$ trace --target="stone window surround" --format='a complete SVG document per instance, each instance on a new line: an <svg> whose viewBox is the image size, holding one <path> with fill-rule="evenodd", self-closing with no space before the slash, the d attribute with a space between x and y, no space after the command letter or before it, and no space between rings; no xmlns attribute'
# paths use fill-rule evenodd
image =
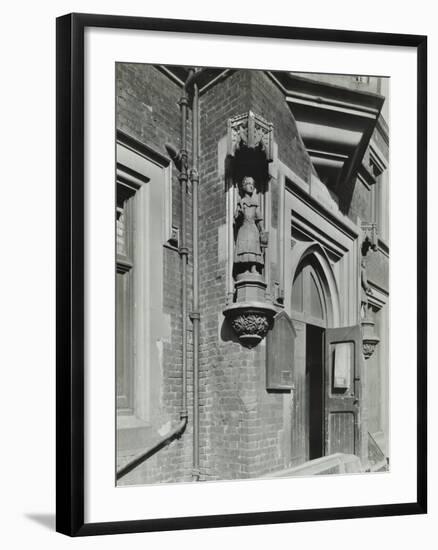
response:
<svg viewBox="0 0 438 550"><path fill-rule="evenodd" d="M170 316L163 313L163 246L174 248L175 228L172 224L172 164L168 158L123 132L118 131L116 147L117 153L117 180L129 177L137 190L134 197L135 231L133 252L135 269L134 286L134 346L135 350L133 414L125 414L117 415L117 452L119 458L132 452L134 446L142 446L155 435L152 425L152 416L156 406L155 400L160 392L161 381L159 375L163 358L163 341L170 341ZM153 313L153 324L150 318ZM154 392L149 391L154 386Z"/></svg>

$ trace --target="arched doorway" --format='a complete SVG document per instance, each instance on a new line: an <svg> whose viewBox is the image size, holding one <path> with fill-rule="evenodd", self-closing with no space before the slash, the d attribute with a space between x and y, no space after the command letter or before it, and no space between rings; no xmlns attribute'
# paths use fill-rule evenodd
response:
<svg viewBox="0 0 438 550"><path fill-rule="evenodd" d="M291 454L293 466L333 453L360 454L360 432L358 428L360 391L358 383L360 376L360 327L340 327L339 296L333 269L322 247L316 243L300 243L293 249L294 259L291 271L291 289L289 311L296 332L294 366L294 382L295 386L292 415Z"/></svg>
<svg viewBox="0 0 438 550"><path fill-rule="evenodd" d="M316 259L314 255L308 255L301 263L294 277L292 289L292 299L291 310L294 318L322 327L327 327L329 310L328 297L326 297L320 274L318 274L318 268Z"/></svg>
<svg viewBox="0 0 438 550"><path fill-rule="evenodd" d="M318 325L327 328L333 328L340 325L340 300L338 287L331 263L324 249L318 242L304 242L294 244L289 274L292 292L289 303L291 317L309 322L314 321Z"/></svg>
<svg viewBox="0 0 438 550"><path fill-rule="evenodd" d="M323 274L315 254L311 253L305 256L300 263L294 275L291 298L291 315L297 334L296 346L298 353L295 359L295 393L292 443L296 464L321 457L324 453L324 401L323 397L324 363L324 332L331 320L332 312L330 297L326 293L324 289L327 285L323 278Z"/></svg>

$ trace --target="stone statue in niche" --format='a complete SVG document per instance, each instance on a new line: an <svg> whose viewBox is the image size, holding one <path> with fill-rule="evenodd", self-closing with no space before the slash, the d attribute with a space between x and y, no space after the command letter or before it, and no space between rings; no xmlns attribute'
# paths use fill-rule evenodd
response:
<svg viewBox="0 0 438 550"><path fill-rule="evenodd" d="M229 260L232 265L233 284L229 284L228 301L223 313L242 345L248 348L256 346L266 335L272 324L272 320L277 311L273 305L267 292L268 284L266 280L268 274L265 250L268 245L268 233L264 231L262 202L269 185L269 164L273 159L273 125L250 111L228 119L228 143L227 186L230 191L239 183L239 198L233 219L229 219L227 223L233 224L234 238L230 246L234 246L234 255Z"/></svg>
<svg viewBox="0 0 438 550"><path fill-rule="evenodd" d="M246 273L261 274L264 263L263 250L267 245L267 236L263 228L263 220L260 206L258 198L255 192L255 182L253 177L249 176L245 176L242 180L241 188L242 190L242 195L237 205L234 217L237 231L234 259L235 268L238 274Z"/></svg>

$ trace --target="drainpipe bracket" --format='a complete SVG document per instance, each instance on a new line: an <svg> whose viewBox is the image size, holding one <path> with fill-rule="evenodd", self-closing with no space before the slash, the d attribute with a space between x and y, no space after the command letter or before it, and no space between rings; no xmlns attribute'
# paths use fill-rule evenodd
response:
<svg viewBox="0 0 438 550"><path fill-rule="evenodd" d="M195 320L200 320L200 313L198 312L190 312L189 316L192 321Z"/></svg>
<svg viewBox="0 0 438 550"><path fill-rule="evenodd" d="M193 169L190 170L190 179L192 183L197 182L199 183L199 174L197 170L193 168Z"/></svg>

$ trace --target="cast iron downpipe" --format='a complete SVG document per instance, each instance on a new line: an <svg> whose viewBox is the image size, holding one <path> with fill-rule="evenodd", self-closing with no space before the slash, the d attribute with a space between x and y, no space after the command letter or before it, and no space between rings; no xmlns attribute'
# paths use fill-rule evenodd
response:
<svg viewBox="0 0 438 550"><path fill-rule="evenodd" d="M199 253L198 202L199 168L199 94L197 83L198 79L205 69L196 70L192 68L184 85L181 103L182 111L187 112L188 98L189 91L191 91L192 99L192 168L190 172L190 180L192 184L192 227L193 249L193 305L190 315L193 325L193 454L192 477L193 481L199 481L200 477L199 462L199 343L200 323L199 300ZM187 306L187 297L186 274L188 251L185 244L186 233L185 226L185 202L183 193L183 223L182 228L183 238L180 253L184 254L183 269L183 327L183 372L184 388L186 388L187 364L187 338L186 334ZM185 194L187 179L187 156L185 130L185 125L183 131L182 149L180 154L182 166L180 176L182 183L182 188Z"/></svg>
<svg viewBox="0 0 438 550"><path fill-rule="evenodd" d="M198 216L198 209L199 159L199 93L197 84L194 81L193 88L192 117L192 168L190 175L192 186L192 227L193 249L193 308L190 316L193 324L193 464L192 477L194 481L199 481L200 477L199 464L199 335L200 323L199 300L199 254L198 243L199 239ZM195 73L193 78L200 73Z"/></svg>
<svg viewBox="0 0 438 550"><path fill-rule="evenodd" d="M181 115L181 165L179 179L181 186L181 240L179 249L182 265L182 275L181 279L182 283L182 294L181 298L182 302L182 402L181 419L184 420L186 425L188 420L187 397L187 276L188 256L186 220L187 208L186 209L187 199L188 163L187 140L187 115L188 101L187 86L186 83L183 87L180 103ZM194 72L194 71L190 69L189 74L188 81Z"/></svg>
<svg viewBox="0 0 438 550"><path fill-rule="evenodd" d="M186 203L188 171L187 133L186 129L188 100L187 88L195 73L194 69L190 69L188 77L183 89L179 104L181 113L181 149L179 155L171 145L165 145L179 172L179 180L181 187L181 231L179 252L182 265L181 285L182 315L182 406L178 425L146 450L137 455L116 472L117 481L130 472L154 454L170 443L174 439L181 436L186 427L188 421L187 398L187 280L188 248L186 244Z"/></svg>

